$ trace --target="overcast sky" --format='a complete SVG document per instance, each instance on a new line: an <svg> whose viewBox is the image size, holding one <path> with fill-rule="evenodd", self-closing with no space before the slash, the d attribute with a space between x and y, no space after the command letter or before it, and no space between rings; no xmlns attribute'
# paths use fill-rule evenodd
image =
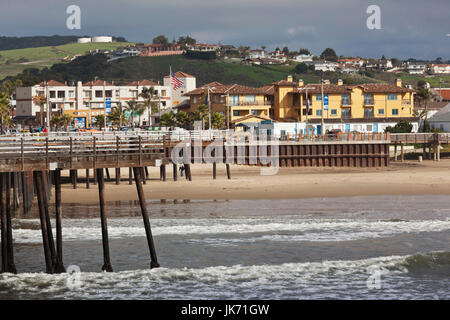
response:
<svg viewBox="0 0 450 320"><path fill-rule="evenodd" d="M287 46L292 50L308 48L315 54L319 54L327 47L334 48L338 54L349 56L378 57L384 54L388 57L434 59L438 57L450 60L450 0L77 0L0 0L0 35L15 36L46 35L62 34L69 35L105 35L124 36L130 41L150 42L156 35L164 34L171 40L182 35L189 35L201 42L240 45L249 45L255 48L264 45L269 49ZM68 30L66 26L66 8L73 4L81 7L81 30ZM368 5L378 5L381 9L381 30L368 30L366 23L369 16L366 12Z"/></svg>

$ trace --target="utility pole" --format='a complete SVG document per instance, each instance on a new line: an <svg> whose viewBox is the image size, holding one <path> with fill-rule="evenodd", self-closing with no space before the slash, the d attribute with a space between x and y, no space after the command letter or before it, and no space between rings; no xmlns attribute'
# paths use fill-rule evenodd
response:
<svg viewBox="0 0 450 320"><path fill-rule="evenodd" d="M210 90L208 86L208 115L209 129L207 130L211 130L211 105L210 94Z"/></svg>
<svg viewBox="0 0 450 320"><path fill-rule="evenodd" d="M50 131L50 100L48 87L48 83L46 80L45 85L46 104L47 113L46 116L47 120L46 121L46 126L49 133Z"/></svg>
<svg viewBox="0 0 450 320"><path fill-rule="evenodd" d="M103 81L103 90L104 106L104 131L107 131L106 124L106 96L105 91L106 93L105 88L105 81Z"/></svg>
<svg viewBox="0 0 450 320"><path fill-rule="evenodd" d="M321 103L322 108L321 111L321 134L323 137L324 131L325 133L324 122L324 86L324 81L325 80L321 79L321 96L322 94Z"/></svg>

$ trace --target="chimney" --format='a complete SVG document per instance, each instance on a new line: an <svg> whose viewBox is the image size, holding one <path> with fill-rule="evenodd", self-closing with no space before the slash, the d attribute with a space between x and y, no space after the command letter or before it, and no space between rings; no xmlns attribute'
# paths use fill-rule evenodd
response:
<svg viewBox="0 0 450 320"><path fill-rule="evenodd" d="M293 76L292 75L288 75L287 77L287 81L289 82L293 82Z"/></svg>
<svg viewBox="0 0 450 320"><path fill-rule="evenodd" d="M342 79L338 79L337 85L338 84L340 86L344 85L343 84L343 80Z"/></svg>
<svg viewBox="0 0 450 320"><path fill-rule="evenodd" d="M400 79L396 79L396 86L398 87L402 87L402 80Z"/></svg>
<svg viewBox="0 0 450 320"><path fill-rule="evenodd" d="M298 85L299 87L303 87L304 85L304 81L301 79L298 80Z"/></svg>

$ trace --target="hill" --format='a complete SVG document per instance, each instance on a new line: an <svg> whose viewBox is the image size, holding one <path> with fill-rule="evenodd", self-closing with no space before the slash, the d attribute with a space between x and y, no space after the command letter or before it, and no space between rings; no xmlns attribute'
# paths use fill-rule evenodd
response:
<svg viewBox="0 0 450 320"><path fill-rule="evenodd" d="M42 47L51 46L58 46L72 43L76 43L79 36L65 36L56 35L52 36L36 36L20 37L16 37L0 36L0 50L8 50L28 48ZM127 42L123 37L113 37L114 40L118 42Z"/></svg>
<svg viewBox="0 0 450 320"><path fill-rule="evenodd" d="M77 55L83 55L91 51L100 50L110 50L129 45L132 43L124 42L114 42L110 43L88 43L82 44L74 43L56 46L51 46L31 48L10 50L4 50L0 51L0 80L8 76L13 76L28 68L42 69L46 67L50 67L57 63L61 63L64 58L70 59Z"/></svg>
<svg viewBox="0 0 450 320"><path fill-rule="evenodd" d="M294 65L276 65L256 66L228 63L216 60L207 60L189 59L182 56L144 57L131 57L118 60L108 63L105 55L97 54L80 57L69 63L59 63L43 70L29 69L10 79L19 79L28 86L43 80L74 81L78 80L89 81L97 77L101 79L123 83L143 79L149 79L155 81L161 81L163 77L169 74L170 67L175 71L182 71L197 77L197 87L216 80L225 84L236 83L249 86L262 86L281 79L285 79L289 75L294 75ZM351 76L337 73L326 73L326 78L332 81L342 78L347 83L379 82L379 80L358 75ZM302 79L307 83L320 81L321 74L315 72L295 76Z"/></svg>

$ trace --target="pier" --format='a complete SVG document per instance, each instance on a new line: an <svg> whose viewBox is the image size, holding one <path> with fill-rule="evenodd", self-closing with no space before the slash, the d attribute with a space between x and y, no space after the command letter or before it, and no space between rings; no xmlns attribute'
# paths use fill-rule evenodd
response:
<svg viewBox="0 0 450 320"><path fill-rule="evenodd" d="M115 178L113 183L120 184L120 174L122 169L129 169L129 184L135 183L149 249L150 268L159 267L143 186L148 178L148 167L160 167L160 180L167 181L166 166L171 164L173 168L173 180L177 181L178 164L184 166L187 180L192 181L191 164L200 163L208 163L212 165L212 180L217 178L217 165L225 165L227 178L231 179L231 164L267 167L326 167L389 167L389 147L392 142L390 134L340 134L333 136L299 136L280 139L253 136L246 132L227 133L226 136L193 132L188 134L161 134L143 131L128 133L103 132L95 133L53 133L46 135L33 136L24 134L0 137L0 167L2 272L18 272L14 263L13 235L11 216L13 210L23 210L25 215L36 202L38 207L47 274L64 272L61 194L62 170L68 170L70 174L69 180L74 189L78 188L78 170L86 170L86 188L91 188L91 182L98 187L103 253L103 270L107 272L113 271L110 256L107 215L105 204L105 180L110 181L109 170L115 169ZM55 238L50 217L50 199L54 195L55 226Z"/></svg>

